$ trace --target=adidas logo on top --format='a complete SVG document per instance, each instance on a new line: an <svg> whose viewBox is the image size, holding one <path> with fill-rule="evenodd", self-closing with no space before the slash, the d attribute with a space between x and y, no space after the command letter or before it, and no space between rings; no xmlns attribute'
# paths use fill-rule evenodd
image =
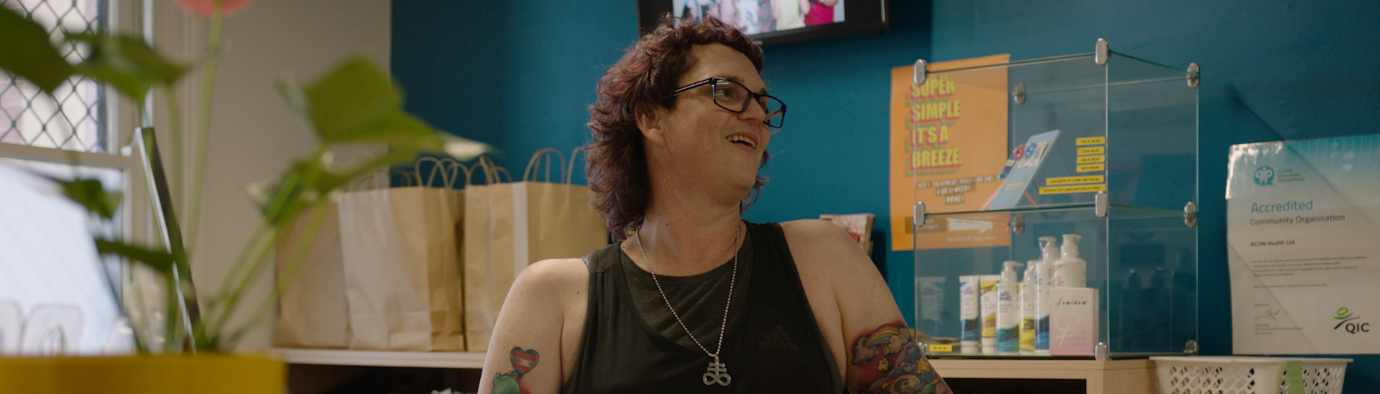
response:
<svg viewBox="0 0 1380 394"><path fill-rule="evenodd" d="M799 349L798 345L791 339L783 325L778 325L760 340L760 348L777 348L795 351Z"/></svg>

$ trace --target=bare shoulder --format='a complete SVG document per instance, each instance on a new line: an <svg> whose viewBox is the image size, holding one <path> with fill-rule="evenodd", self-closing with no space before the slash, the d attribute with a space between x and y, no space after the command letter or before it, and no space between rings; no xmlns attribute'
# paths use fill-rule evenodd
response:
<svg viewBox="0 0 1380 394"><path fill-rule="evenodd" d="M806 219L779 223L799 267L804 270L821 270L833 273L855 272L861 269L877 272L869 257L865 255L857 244L842 227L826 220Z"/></svg>
<svg viewBox="0 0 1380 394"><path fill-rule="evenodd" d="M588 283L588 269L582 259L574 258L572 259L549 259L536 262L525 268L516 280L513 287L530 287L532 291L543 292L560 292L567 291L574 287L583 292Z"/></svg>
<svg viewBox="0 0 1380 394"><path fill-rule="evenodd" d="M536 262L525 268L515 280L509 291L508 300L519 300L525 303L509 308L509 302L505 302L504 310L511 309L515 312L548 313L556 312L550 308L560 307L567 310L573 306L576 296L586 292L589 278L588 270L581 259L550 259Z"/></svg>

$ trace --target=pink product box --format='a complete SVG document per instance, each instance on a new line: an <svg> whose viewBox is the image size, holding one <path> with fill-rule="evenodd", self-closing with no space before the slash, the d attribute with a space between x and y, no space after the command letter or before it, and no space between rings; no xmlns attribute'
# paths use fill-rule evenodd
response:
<svg viewBox="0 0 1380 394"><path fill-rule="evenodd" d="M1096 345L1099 341L1099 305L1098 288L1053 287L1051 291L1052 309L1050 316L1050 351L1052 355L1093 356Z"/></svg>

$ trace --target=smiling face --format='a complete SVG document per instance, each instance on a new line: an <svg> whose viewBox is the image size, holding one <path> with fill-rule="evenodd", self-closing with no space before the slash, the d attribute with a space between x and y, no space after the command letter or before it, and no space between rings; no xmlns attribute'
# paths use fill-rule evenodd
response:
<svg viewBox="0 0 1380 394"><path fill-rule="evenodd" d="M762 158L771 136L768 128L763 122L765 110L754 101L741 113L735 113L715 103L715 87L708 84L677 94L674 109L658 108L654 117L638 123L648 141L649 164L657 171L665 171L662 175L672 176L700 188L724 187L729 197L736 195L735 202L745 196L754 184ZM747 56L724 45L712 44L696 46L689 52L694 65L679 77L676 86L685 86L713 77L731 80L758 94L766 94L765 83ZM731 97L729 83L721 83L717 90L721 102L739 102L745 97Z"/></svg>

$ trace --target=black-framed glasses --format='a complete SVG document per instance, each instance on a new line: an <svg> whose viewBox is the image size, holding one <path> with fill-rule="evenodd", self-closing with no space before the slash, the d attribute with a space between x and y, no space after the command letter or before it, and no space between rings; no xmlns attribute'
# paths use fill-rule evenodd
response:
<svg viewBox="0 0 1380 394"><path fill-rule="evenodd" d="M713 77L676 88L668 97L672 97L693 89L710 84L715 104L727 110L737 113L741 113L747 110L749 103L755 99L764 110L765 114L763 122L768 126L775 129L781 129L787 108L782 101L772 96L754 93L742 84L722 77Z"/></svg>

